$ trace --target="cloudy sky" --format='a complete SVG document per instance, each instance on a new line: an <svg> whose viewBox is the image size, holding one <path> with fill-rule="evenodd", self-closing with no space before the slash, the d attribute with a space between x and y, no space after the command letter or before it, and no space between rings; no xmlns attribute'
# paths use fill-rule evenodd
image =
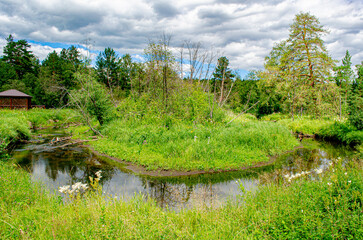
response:
<svg viewBox="0 0 363 240"><path fill-rule="evenodd" d="M93 51L101 51L106 47L111 47L118 51L120 55L130 52L134 57L141 56L147 44L149 39L155 39L164 32L172 36L171 46L179 47L184 40L201 41L205 47L212 47L221 52L230 59L231 68L244 70L259 69L263 68L264 58L271 49L274 43L288 38L289 26L298 12L309 12L317 17L324 26L330 30L330 34L324 37L328 49L333 58L341 61L347 49L351 52L353 64L359 64L363 59L363 0L357 0L223 0L153 0L149 1L145 0L0 0L0 55L6 42L5 38L11 33L15 39L26 39L31 43L33 51L40 59L44 59L49 52L70 46L83 44L87 40Z"/></svg>

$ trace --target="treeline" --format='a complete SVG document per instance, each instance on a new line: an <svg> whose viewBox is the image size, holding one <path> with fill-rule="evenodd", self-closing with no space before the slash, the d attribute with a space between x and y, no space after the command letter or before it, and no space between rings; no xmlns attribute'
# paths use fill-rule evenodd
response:
<svg viewBox="0 0 363 240"><path fill-rule="evenodd" d="M178 48L170 46L170 37L164 35L158 41L150 42L144 51L145 63L134 62L129 54L120 57L112 48L107 48L97 56L95 67L91 67L88 60L83 60L77 48L73 46L58 53L52 51L42 63L30 50L30 46L26 40L15 41L11 35L7 39L7 44L0 62L0 90L17 89L33 96L33 103L55 108L69 104L72 93L79 100L80 96L71 91L82 89L89 94L92 84L103 89L106 96L100 95L97 99L106 99L115 107L123 105L122 98L143 99L148 103L156 103L157 112L184 116L189 115L191 120L200 117L213 118L221 107L231 109L237 113L246 111L259 117L276 112L288 114L293 118L297 115L310 115L317 117L332 115L349 118L353 124L359 128L363 128L362 94L363 64L357 65L354 73L350 55L348 51L340 64L331 58L321 37L328 32L319 22L317 18L307 13L299 13L290 28L289 38L276 44L266 58L264 69L259 71L252 71L244 80L229 68L228 58L203 47L201 43L186 41ZM89 79L93 79L90 85Z"/></svg>

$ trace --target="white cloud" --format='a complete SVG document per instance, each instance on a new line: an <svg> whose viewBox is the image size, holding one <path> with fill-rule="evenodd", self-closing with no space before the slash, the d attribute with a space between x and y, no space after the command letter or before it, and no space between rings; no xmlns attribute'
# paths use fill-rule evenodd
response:
<svg viewBox="0 0 363 240"><path fill-rule="evenodd" d="M77 45L89 37L93 40L92 50L102 50L106 47L112 47L122 55L126 53L141 56L149 38L155 39L164 32L173 34L172 47L178 47L184 40L201 41L206 47L213 46L229 58L232 68L249 69L262 68L265 56L269 53L274 43L287 38L289 34L288 29L296 14L300 12L309 12L317 17L324 26L330 30L330 34L324 37L328 49L333 58L340 60L344 57L345 51L349 50L352 56L353 64L358 64L362 60L363 50L363 2L359 0L352 1L340 0L275 0L271 1L203 0L184 0L176 1L156 0L152 1L142 0L125 1L113 0L102 1L98 0L31 0L27 1L15 0L0 0L0 48L7 43L3 39L12 33L15 38L32 40L36 42L54 42ZM46 55L46 50L53 51L53 49L39 46L32 47L35 54L42 58Z"/></svg>

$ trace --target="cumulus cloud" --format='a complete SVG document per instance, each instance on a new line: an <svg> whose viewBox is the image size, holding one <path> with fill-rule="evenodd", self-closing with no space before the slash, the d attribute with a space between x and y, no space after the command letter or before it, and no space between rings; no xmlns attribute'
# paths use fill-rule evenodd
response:
<svg viewBox="0 0 363 240"><path fill-rule="evenodd" d="M172 47L179 47L184 40L200 41L208 48L212 46L229 58L232 67L238 69L259 69L263 67L264 59L271 49L274 43L289 37L289 26L298 12L309 12L319 18L321 24L330 30L330 34L324 37L328 49L333 58L340 60L344 57L345 51L349 50L352 56L353 65L363 60L363 2L359 0L348 1L344 0L259 0L255 1L249 0L242 1L234 0L184 0L176 1L156 0L152 1L142 0L125 1L111 0L104 1L98 0L30 0L26 1L16 0L0 0L0 54L6 42L4 39L11 33L17 39L25 39L37 42L49 42L79 45L86 39L92 39L92 50L100 51L107 47L112 47L122 55L126 53L133 54L134 58L142 59L143 50L147 45L149 39L155 39L164 32L169 33L173 36L171 43ZM45 57L48 51L59 50L45 44L39 44L31 47L35 54L41 59Z"/></svg>

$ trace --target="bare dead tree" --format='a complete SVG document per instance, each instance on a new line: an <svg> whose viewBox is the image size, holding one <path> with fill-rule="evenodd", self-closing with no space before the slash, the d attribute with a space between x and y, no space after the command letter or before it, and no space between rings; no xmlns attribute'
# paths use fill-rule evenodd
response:
<svg viewBox="0 0 363 240"><path fill-rule="evenodd" d="M103 137L103 136L98 130L93 127L91 123L91 119L89 115L87 113L85 109L86 109L85 103L84 103L72 95L67 89L63 87L62 89L67 92L67 93L71 99L74 106L78 109L86 123L89 128L97 135ZM84 88L83 88L81 89L86 89ZM82 82L81 83L82 85ZM88 94L89 96L89 93Z"/></svg>

